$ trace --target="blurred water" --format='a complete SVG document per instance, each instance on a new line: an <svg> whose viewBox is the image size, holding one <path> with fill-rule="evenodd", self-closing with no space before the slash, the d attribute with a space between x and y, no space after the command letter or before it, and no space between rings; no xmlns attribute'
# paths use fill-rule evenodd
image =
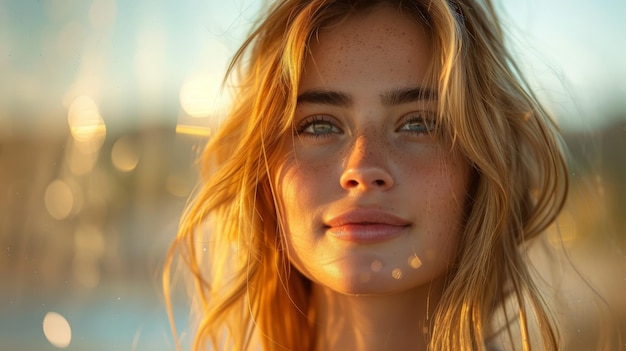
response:
<svg viewBox="0 0 626 351"><path fill-rule="evenodd" d="M11 301L3 303L0 321L0 350L50 350L57 349L45 338L42 328L44 317L49 311L55 311L67 319L71 328L71 342L67 350L173 350L174 348L168 322L163 310L162 301L155 296L155 292L142 287L133 288L124 287L114 293L111 289L107 291L100 291L80 299L69 298L73 293L71 288L61 294L34 296L30 294L22 297L22 304ZM185 316L180 316L178 323L185 323Z"/></svg>
<svg viewBox="0 0 626 351"><path fill-rule="evenodd" d="M1 140L0 146L0 194L6 201L0 202L0 282L0 350L45 350L54 348L45 337L42 324L47 312L58 312L69 322L72 330L70 350L172 350L173 346L160 286L160 271L167 247L175 235L177 224L187 196L196 177L193 161L202 138L177 133L174 126L117 134L110 133L98 153L98 158L89 174L73 174L65 151L73 142L73 137ZM132 170L117 169L110 155L116 142L125 137L131 138L141 150L137 164ZM60 181L70 184L67 196L71 198L69 209L62 218L53 216L59 197L45 201L51 183ZM178 325L186 325L188 307L181 302ZM179 179L172 185L172 174Z"/></svg>

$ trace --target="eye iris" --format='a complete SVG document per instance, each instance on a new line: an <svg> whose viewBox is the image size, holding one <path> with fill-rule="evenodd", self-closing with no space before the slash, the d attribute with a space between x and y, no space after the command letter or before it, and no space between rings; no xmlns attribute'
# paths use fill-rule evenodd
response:
<svg viewBox="0 0 626 351"><path fill-rule="evenodd" d="M428 129L425 123L424 123L420 121L416 121L408 124L408 129L412 131L427 131Z"/></svg>
<svg viewBox="0 0 626 351"><path fill-rule="evenodd" d="M333 129L331 125L327 123L315 123L311 125L311 128L314 134L325 134L329 133L333 131Z"/></svg>
<svg viewBox="0 0 626 351"><path fill-rule="evenodd" d="M419 120L414 120L408 121L402 129L410 132L419 133L428 133L432 131L434 127L433 122L429 121L426 121L422 119L417 119Z"/></svg>

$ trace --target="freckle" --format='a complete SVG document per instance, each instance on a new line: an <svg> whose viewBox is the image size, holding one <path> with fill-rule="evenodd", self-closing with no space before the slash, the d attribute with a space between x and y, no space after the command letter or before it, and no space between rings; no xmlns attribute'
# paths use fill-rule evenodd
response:
<svg viewBox="0 0 626 351"><path fill-rule="evenodd" d="M421 267L422 265L422 263L420 259L417 255L413 255L408 258L408 262L409 266L413 268L413 269L417 269Z"/></svg>
<svg viewBox="0 0 626 351"><path fill-rule="evenodd" d="M383 266L382 262L378 260L376 260L371 263L371 270L375 272L380 272Z"/></svg>
<svg viewBox="0 0 626 351"><path fill-rule="evenodd" d="M392 274L393 278L397 279L398 280L402 278L403 277L403 273L401 269L397 268L395 268L394 270L393 268Z"/></svg>

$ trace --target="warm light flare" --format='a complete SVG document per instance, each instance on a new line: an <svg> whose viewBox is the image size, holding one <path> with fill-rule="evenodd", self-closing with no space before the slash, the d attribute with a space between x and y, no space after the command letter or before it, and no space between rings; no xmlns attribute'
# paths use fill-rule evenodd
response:
<svg viewBox="0 0 626 351"><path fill-rule="evenodd" d="M130 138L125 136L118 139L113 146L111 153L111 160L114 166L119 170L123 172L129 172L135 169L139 163L140 155L139 149L135 141Z"/></svg>
<svg viewBox="0 0 626 351"><path fill-rule="evenodd" d="M83 95L76 98L71 104L68 113L68 123L70 128L71 134L74 139L80 146L83 151L92 152L99 150L103 143L106 136L106 126L99 112L98 107L92 98Z"/></svg>
<svg viewBox="0 0 626 351"><path fill-rule="evenodd" d="M404 275L403 271L399 268L396 268L392 270L392 277L397 280L402 279L403 275Z"/></svg>
<svg viewBox="0 0 626 351"><path fill-rule="evenodd" d="M166 190L171 194L177 197L183 198L188 196L190 194L192 187L191 181L187 178L182 175L176 174L168 176L166 183Z"/></svg>
<svg viewBox="0 0 626 351"><path fill-rule="evenodd" d="M422 266L422 262L420 258L416 255L413 255L409 257L408 262L409 266L414 269L417 269L421 267Z"/></svg>
<svg viewBox="0 0 626 351"><path fill-rule="evenodd" d="M43 323L43 331L46 338L52 345L58 348L67 348L71 342L72 334L70 325L66 318L55 312L49 312L44 316Z"/></svg>
<svg viewBox="0 0 626 351"><path fill-rule="evenodd" d="M214 116L219 116L227 102L227 96L222 92L221 85L222 80L221 76L213 72L207 72L198 74L188 78L181 88L179 96L181 108L189 115L196 118L202 118Z"/></svg>
<svg viewBox="0 0 626 351"><path fill-rule="evenodd" d="M180 124L176 126L176 133L178 134L182 134L194 136L206 137L210 136L211 132L211 129L207 127L194 126L190 125L182 125Z"/></svg>

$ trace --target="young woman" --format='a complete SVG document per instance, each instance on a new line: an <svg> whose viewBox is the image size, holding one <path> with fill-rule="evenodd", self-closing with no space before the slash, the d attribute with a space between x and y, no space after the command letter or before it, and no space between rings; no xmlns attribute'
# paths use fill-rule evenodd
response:
<svg viewBox="0 0 626 351"><path fill-rule="evenodd" d="M556 326L531 277L524 258L525 246L554 220L562 206L567 190L567 171L552 122L524 84L503 43L502 33L491 3L472 0L284 0L275 4L235 57L230 72L237 75L237 100L220 130L211 139L202 157L203 184L183 219L166 267L164 285L169 296L172 259L180 257L183 272L191 273L197 325L194 331L193 349L244 350L260 347L264 350L420 350L559 349L559 337Z"/></svg>

